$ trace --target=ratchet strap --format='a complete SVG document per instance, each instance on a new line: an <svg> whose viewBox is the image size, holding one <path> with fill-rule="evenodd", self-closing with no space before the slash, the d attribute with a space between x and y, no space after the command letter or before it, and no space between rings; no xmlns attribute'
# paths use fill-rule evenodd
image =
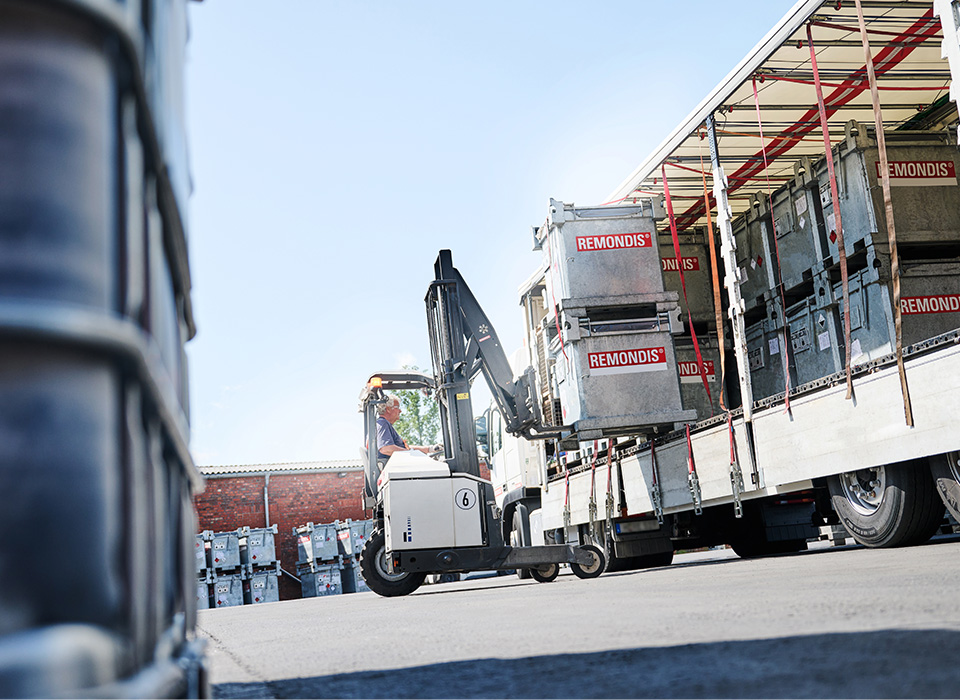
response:
<svg viewBox="0 0 960 700"><path fill-rule="evenodd" d="M895 321L896 345L896 357L903 401L906 426L914 426L912 410L902 353L902 322L900 304L900 278L896 236L890 187L889 170L876 75L862 8L861 0L855 0L869 83L872 97L881 172L881 178L885 209L887 230L891 261L891 280Z"/></svg>
<svg viewBox="0 0 960 700"><path fill-rule="evenodd" d="M711 417L712 415L712 398L698 341L692 318L689 311L689 305L682 266L677 229L664 163L660 165L663 181L664 193L672 239L686 312L696 356L699 373L711 407Z"/></svg>
<svg viewBox="0 0 960 700"><path fill-rule="evenodd" d="M686 440L688 452L688 484L690 489L694 507L695 514L699 515L702 514L702 501L700 485L696 470L694 458L689 424L685 425L686 433Z"/></svg>
<svg viewBox="0 0 960 700"><path fill-rule="evenodd" d="M847 388L846 399L852 399L853 393L851 358L851 331L849 281L840 203L825 105L810 24L808 23L806 29L818 104L819 114L823 135L824 145L835 218L835 233L840 267L844 312L844 333L846 380Z"/></svg>
<svg viewBox="0 0 960 700"><path fill-rule="evenodd" d="M771 188L769 177L769 166L766 148L766 141L764 137L758 93L756 83L756 78L754 75L752 82L756 113L761 142L761 149L764 166L764 173L766 180L766 188L775 252L777 260L777 288L781 303L781 310L783 326L783 338L784 342L782 350L784 359L785 389L785 411L790 412L790 366L789 327L787 322L786 309L782 278L782 266L780 257L775 218L773 216L773 204Z"/></svg>
<svg viewBox="0 0 960 700"><path fill-rule="evenodd" d="M591 490L588 508L589 514L589 523L591 533L596 540L596 518L597 512L596 489L596 469L598 454L598 440L594 440L593 447L593 452L590 469L591 471Z"/></svg>
<svg viewBox="0 0 960 700"><path fill-rule="evenodd" d="M614 501L612 489L612 475L614 462L617 458L616 453L615 437L608 440L608 449L607 464L608 470L606 496L605 506L606 518L608 525L612 532L613 523Z"/></svg>
<svg viewBox="0 0 960 700"><path fill-rule="evenodd" d="M730 475L736 518L742 518L743 514L743 510L741 498L744 488L742 473L739 463L735 440L734 428L731 414L727 413L727 419L730 449Z"/></svg>
<svg viewBox="0 0 960 700"><path fill-rule="evenodd" d="M659 524L663 525L663 512L662 491L660 485L658 465L657 463L654 439L650 439L650 444L652 473L651 494L651 501Z"/></svg>
<svg viewBox="0 0 960 700"><path fill-rule="evenodd" d="M563 521L565 527L569 526L571 522L570 499L570 495L569 480L570 476L569 469L566 469L565 478L565 493L564 498Z"/></svg>

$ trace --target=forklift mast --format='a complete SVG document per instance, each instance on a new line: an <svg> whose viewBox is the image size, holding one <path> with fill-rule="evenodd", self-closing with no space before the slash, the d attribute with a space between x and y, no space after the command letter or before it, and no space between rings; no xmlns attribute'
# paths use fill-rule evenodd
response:
<svg viewBox="0 0 960 700"><path fill-rule="evenodd" d="M470 395L471 382L482 373L510 433L530 439L548 439L562 436L558 430L544 428L535 395L535 378L531 368L515 382L511 367L494 328L460 273L453 265L450 250L441 250L434 266L435 278L425 297L433 372L436 382L446 459L452 471L480 476L476 445L476 431Z"/></svg>

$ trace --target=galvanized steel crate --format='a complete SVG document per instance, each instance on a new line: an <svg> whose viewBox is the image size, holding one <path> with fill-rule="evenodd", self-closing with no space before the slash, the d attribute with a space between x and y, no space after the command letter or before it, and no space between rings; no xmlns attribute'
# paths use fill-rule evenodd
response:
<svg viewBox="0 0 960 700"><path fill-rule="evenodd" d="M791 347L791 370L792 386L798 386L822 378L843 370L844 350L842 342L842 333L838 336L838 315L836 311L819 307L815 297L810 297L786 309Z"/></svg>
<svg viewBox="0 0 960 700"><path fill-rule="evenodd" d="M241 568L240 543L240 530L226 532L214 533L210 540L210 567L217 571L232 571Z"/></svg>
<svg viewBox="0 0 960 700"><path fill-rule="evenodd" d="M243 584L244 604L257 604L279 601L279 566L271 570L249 572Z"/></svg>
<svg viewBox="0 0 960 700"><path fill-rule="evenodd" d="M709 399L699 371L695 348L691 336L676 337L676 348L682 408L696 410L696 420L703 420L721 414L720 402L722 386L721 381L721 372L720 351L717 336L712 334L707 336L697 337L710 394Z"/></svg>
<svg viewBox="0 0 960 700"><path fill-rule="evenodd" d="M294 528L293 533L297 538L298 550L298 564L333 560L339 556L339 548L337 530L335 523L314 525L311 521L304 526Z"/></svg>
<svg viewBox="0 0 960 700"><path fill-rule="evenodd" d="M770 246L771 237L767 232L770 225L769 204L765 196L754 195L752 199L753 206L733 222L733 235L736 246L737 266L737 276L740 286L740 295L743 299L744 310L748 311L763 306L765 295L774 287L773 266L771 260L775 254Z"/></svg>
<svg viewBox="0 0 960 700"><path fill-rule="evenodd" d="M269 528L254 528L244 527L239 530L240 540L240 559L243 566L264 567L272 565L277 561L275 545L275 536L278 532L278 526L275 524Z"/></svg>
<svg viewBox="0 0 960 700"><path fill-rule="evenodd" d="M339 552L345 559L359 556L365 543L373 531L375 524L373 520L355 521L348 519L343 522L337 522Z"/></svg>
<svg viewBox="0 0 960 700"><path fill-rule="evenodd" d="M684 322L692 321L715 329L716 323L711 266L708 246L702 234L682 234L678 236L680 256L678 264L671 237L660 234L660 244L661 264L665 290L677 292ZM687 294L687 305L684 301L679 271L681 265Z"/></svg>
<svg viewBox="0 0 960 700"><path fill-rule="evenodd" d="M655 222L664 215L658 200L641 200L636 205L603 207L578 207L551 199L546 224L536 230L535 240L542 249L548 267L547 282L553 296L560 306L590 306L595 299L603 299L608 303L617 303L615 298L628 298L635 295L658 294L664 291L657 232Z"/></svg>
<svg viewBox="0 0 960 700"><path fill-rule="evenodd" d="M362 576L358 562L352 558L344 561L344 565L341 571L342 590L344 594L367 592L370 590Z"/></svg>
<svg viewBox="0 0 960 700"><path fill-rule="evenodd" d="M211 590L212 584L207 582L207 580L198 580L196 584L196 604L198 611L211 608L212 588Z"/></svg>
<svg viewBox="0 0 960 700"><path fill-rule="evenodd" d="M213 535L212 531L205 531L196 535L195 540L194 556L195 570L198 575L202 575L209 567L209 537Z"/></svg>
<svg viewBox="0 0 960 700"><path fill-rule="evenodd" d="M955 246L960 244L960 183L957 178L960 158L953 135L948 131L916 131L897 130L885 132L895 226L898 243L903 246L939 247L944 245ZM850 121L846 126L847 137L834 150L846 251L850 255L856 242L863 241L866 245L887 240L885 208L880 180L879 157L874 127ZM825 163L822 159L816 166L820 200L827 232L827 248L822 252L833 265L839 261L834 210Z"/></svg>
<svg viewBox="0 0 960 700"><path fill-rule="evenodd" d="M671 333L662 323L654 327L664 330L598 332L594 329L576 341L567 343L557 357L554 368L564 424L571 425L583 440L640 429L646 426L662 425L694 419L697 412L682 408L676 356ZM617 328L630 327L622 322L612 324Z"/></svg>
<svg viewBox="0 0 960 700"><path fill-rule="evenodd" d="M745 331L748 361L754 400L762 399L785 391L783 325L772 318L763 318L747 326Z"/></svg>
<svg viewBox="0 0 960 700"><path fill-rule="evenodd" d="M238 606L244 603L243 592L245 575L242 573L222 576L218 576L212 585L213 593L212 605L216 608Z"/></svg>
<svg viewBox="0 0 960 700"><path fill-rule="evenodd" d="M298 572L301 581L302 597L306 598L341 594L343 592L340 563L333 565L318 566L312 571L304 571Z"/></svg>

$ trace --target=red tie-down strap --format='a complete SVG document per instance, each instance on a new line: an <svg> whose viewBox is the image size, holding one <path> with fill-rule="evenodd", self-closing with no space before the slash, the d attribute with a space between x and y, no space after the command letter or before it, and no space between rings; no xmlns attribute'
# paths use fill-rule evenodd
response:
<svg viewBox="0 0 960 700"><path fill-rule="evenodd" d="M692 318L689 309L689 305L682 266L680 263L681 259L677 229L666 173L665 166L661 164L661 169L663 180L664 193L675 256L678 263L677 267L680 278L686 314L689 324L697 360L698 370L711 407L711 416L713 415L712 406L712 398L698 341Z"/></svg>

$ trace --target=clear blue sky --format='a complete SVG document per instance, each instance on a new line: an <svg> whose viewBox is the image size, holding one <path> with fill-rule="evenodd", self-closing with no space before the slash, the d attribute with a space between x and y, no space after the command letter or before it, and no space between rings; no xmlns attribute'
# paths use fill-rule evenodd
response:
<svg viewBox="0 0 960 700"><path fill-rule="evenodd" d="M531 249L530 226L543 221L549 197L584 205L601 203L794 4L793 0L701 0L594 2L487 1L482 3L291 0L209 0L188 4L191 29L187 69L187 113L194 192L189 205L189 245L198 336L187 345L191 364L192 452L200 466L357 458L362 432L356 398L371 372L429 360L423 300L438 250L447 247L510 351L522 341L517 289L540 261Z"/></svg>

